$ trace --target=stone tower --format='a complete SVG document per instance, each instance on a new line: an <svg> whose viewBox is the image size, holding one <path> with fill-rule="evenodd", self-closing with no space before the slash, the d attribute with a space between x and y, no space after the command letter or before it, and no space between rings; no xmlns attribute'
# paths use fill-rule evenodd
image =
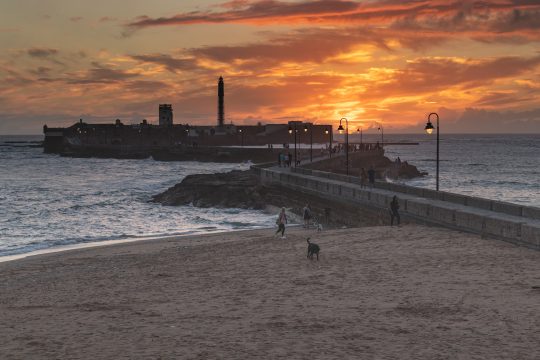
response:
<svg viewBox="0 0 540 360"><path fill-rule="evenodd" d="M218 126L223 126L224 124L224 82L222 77L220 76L218 83Z"/></svg>

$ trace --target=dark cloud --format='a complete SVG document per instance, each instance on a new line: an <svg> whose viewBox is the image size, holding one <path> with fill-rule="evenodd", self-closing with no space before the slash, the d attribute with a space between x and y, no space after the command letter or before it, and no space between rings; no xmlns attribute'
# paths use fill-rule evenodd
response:
<svg viewBox="0 0 540 360"><path fill-rule="evenodd" d="M410 31L474 32L476 37L479 32L495 33L537 30L540 26L539 18L540 6L539 1L492 1L476 0L463 2L459 1L379 1L361 2L342 0L327 0L292 2L268 0L251 1L237 0L221 4L222 11L196 11L178 14L171 17L152 18L147 16L142 16L129 23L127 27L133 29L157 26L186 25L204 23L296 24L371 25L388 27Z"/></svg>
<svg viewBox="0 0 540 360"><path fill-rule="evenodd" d="M210 46L185 50L190 56L200 59L208 59L224 63L236 68L249 71L269 71L273 67L285 62L306 63L322 63L340 54L350 52L355 46L364 45L372 45L381 49L390 50L384 39L369 29L356 29L314 29L294 31L286 35L271 37L265 41L243 45L227 46ZM430 44L434 44L436 40L432 39ZM422 46L419 42L414 46Z"/></svg>
<svg viewBox="0 0 540 360"><path fill-rule="evenodd" d="M326 0L295 2L294 3L270 0L264 0L252 2L242 1L237 1L225 3L223 7L229 10L222 12L205 12L197 11L180 14L167 18L152 18L145 16L139 18L127 25L136 28L169 25L180 25L200 23L215 23L260 21L301 16L313 16L321 14L331 14L342 13L352 11L359 7L359 3L354 1L338 0Z"/></svg>
<svg viewBox="0 0 540 360"><path fill-rule="evenodd" d="M158 92L171 89L170 85L164 82L160 81L140 80L130 81L125 84L124 89L131 91L145 94Z"/></svg>
<svg viewBox="0 0 540 360"><path fill-rule="evenodd" d="M48 67L42 66L40 66L38 67L29 71L32 74L39 76L45 76L49 74L52 69Z"/></svg>
<svg viewBox="0 0 540 360"><path fill-rule="evenodd" d="M120 82L137 77L139 74L129 73L123 70L114 69L102 67L96 67L86 71L86 73L82 76L76 76L68 78L66 81L71 84L88 84L111 83Z"/></svg>
<svg viewBox="0 0 540 360"><path fill-rule="evenodd" d="M523 94L517 94L514 92L509 93L501 92L491 92L488 94L483 96L475 102L475 106L482 107L500 107L515 106L519 104L531 101L535 101L536 98L531 96L523 96Z"/></svg>
<svg viewBox="0 0 540 360"><path fill-rule="evenodd" d="M59 50L58 49L50 48L39 48L35 47L37 48L32 48L27 50L27 54L32 57L37 58L45 58L52 57L58 54Z"/></svg>
<svg viewBox="0 0 540 360"><path fill-rule="evenodd" d="M175 73L179 71L186 70L192 70L196 68L196 63L194 59L188 58L175 58L170 55L166 54L149 54L145 55L131 55L130 57L135 60L145 63L152 63L160 65L165 66L167 70Z"/></svg>
<svg viewBox="0 0 540 360"><path fill-rule="evenodd" d="M10 86L23 86L32 84L32 79L11 67L3 66L0 65L0 91L6 89Z"/></svg>

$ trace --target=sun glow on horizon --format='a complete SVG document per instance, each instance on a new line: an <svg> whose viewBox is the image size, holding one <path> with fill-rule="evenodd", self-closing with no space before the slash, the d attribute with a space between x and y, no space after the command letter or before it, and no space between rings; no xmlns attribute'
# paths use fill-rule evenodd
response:
<svg viewBox="0 0 540 360"><path fill-rule="evenodd" d="M14 3L0 5L0 34L2 54L0 58L0 129L4 132L39 132L44 117L58 125L70 124L84 114L88 119L121 118L128 122L154 118L158 103L172 103L177 123L215 123L217 78L225 76L226 120L244 124L252 121L269 123L292 117L303 119L339 119L343 113L353 120L385 122L390 130L405 131L416 129L421 114L438 110L457 132L468 128L468 114L489 112L492 123L486 131L540 131L540 56L537 51L540 44L540 32L525 20L540 10L540 4L517 5L505 0L482 2L482 9L470 6L440 1L422 1L415 5L392 0L368 2L338 1L330 8L322 1L269 1L253 0L220 4L209 13L209 1L187 0L178 5L159 0L152 4L141 3L136 10L113 4L105 8L74 0L64 15L49 14ZM21 18L32 19L26 28L19 27Z"/></svg>

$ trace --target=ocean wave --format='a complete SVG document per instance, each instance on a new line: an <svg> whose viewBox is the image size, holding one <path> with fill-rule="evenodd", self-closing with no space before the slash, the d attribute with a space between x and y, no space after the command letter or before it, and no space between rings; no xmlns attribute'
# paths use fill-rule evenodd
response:
<svg viewBox="0 0 540 360"><path fill-rule="evenodd" d="M114 239L177 234L190 234L274 226L275 216L258 210L197 208L192 206L165 207L148 201L152 196L176 184L189 174L221 172L249 168L249 164L228 164L185 162L156 162L150 159L139 160L62 158L56 155L43 154L42 149L7 147L0 148L0 202L9 206L2 206L0 212L0 255L7 255L6 251L28 252L35 249ZM503 137L491 136L479 141L474 137L455 135L441 143L440 185L442 190L531 205L540 206L540 193L538 185L539 163L537 152L540 142L540 137ZM401 182L427 188L435 188L435 154L433 142L425 143L423 137L398 135L398 139L421 142L418 146L397 146L388 148L387 154L421 167L430 174L425 177ZM24 138L4 138L0 140L6 146L5 141L28 141Z"/></svg>

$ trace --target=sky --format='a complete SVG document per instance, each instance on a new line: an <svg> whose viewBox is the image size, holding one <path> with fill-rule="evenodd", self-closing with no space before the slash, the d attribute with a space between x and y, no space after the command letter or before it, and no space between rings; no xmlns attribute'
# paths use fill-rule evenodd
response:
<svg viewBox="0 0 540 360"><path fill-rule="evenodd" d="M382 124L386 133L417 133L422 131L429 113L438 112L442 131L460 133L540 133L540 0L449 1L349 0L152 0L0 0L0 134L40 134L43 126L68 126L82 118L87 122L104 123L120 118L124 123L140 123L143 118L156 124L159 103L173 104L174 123L215 124L217 116L217 82L220 75L225 79L225 121L237 124L276 123L297 120L336 125L345 116L352 131L360 127L368 134Z"/></svg>

